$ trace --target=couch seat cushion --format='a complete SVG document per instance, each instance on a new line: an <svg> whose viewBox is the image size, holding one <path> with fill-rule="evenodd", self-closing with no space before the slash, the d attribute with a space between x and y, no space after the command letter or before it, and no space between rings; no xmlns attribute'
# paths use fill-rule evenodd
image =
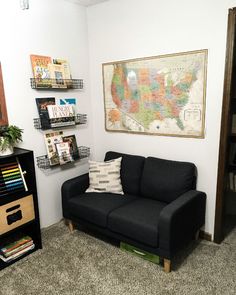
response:
<svg viewBox="0 0 236 295"><path fill-rule="evenodd" d="M74 217L80 218L105 228L107 225L107 217L110 212L115 209L123 205L128 204L132 201L136 199L136 197L129 195L123 195L108 193L86 193L72 198L68 201L69 211Z"/></svg>
<svg viewBox="0 0 236 295"><path fill-rule="evenodd" d="M125 235L125 236L135 240L153 247L158 247L158 221L161 210L167 205L161 202L149 199L139 198L131 203L114 210L109 214L108 221L108 228L114 232Z"/></svg>

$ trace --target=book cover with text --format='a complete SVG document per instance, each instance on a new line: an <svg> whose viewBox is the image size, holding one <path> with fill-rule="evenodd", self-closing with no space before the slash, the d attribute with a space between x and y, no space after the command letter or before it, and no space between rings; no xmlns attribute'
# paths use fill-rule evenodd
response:
<svg viewBox="0 0 236 295"><path fill-rule="evenodd" d="M75 113L74 106L72 105L48 105L47 108L49 116L51 127L57 127L66 126L75 125Z"/></svg>
<svg viewBox="0 0 236 295"><path fill-rule="evenodd" d="M32 67L34 78L36 78L38 81L50 79L49 64L53 63L52 62L51 57L47 56L35 55L30 55L30 56Z"/></svg>

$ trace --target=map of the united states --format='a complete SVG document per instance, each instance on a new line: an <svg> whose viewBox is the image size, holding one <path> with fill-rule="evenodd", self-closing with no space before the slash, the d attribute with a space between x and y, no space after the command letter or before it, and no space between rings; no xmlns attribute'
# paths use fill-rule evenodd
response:
<svg viewBox="0 0 236 295"><path fill-rule="evenodd" d="M159 73L154 69L129 69L128 71L124 64L119 64L114 66L114 70L111 87L111 92L113 101L117 107L117 109L124 113L129 114L135 118L138 122L146 128L148 128L150 123L155 120L164 120L168 118L175 120L178 127L182 130L185 128L179 116L182 109L188 102L190 89L192 85L196 80L197 68L195 68L190 71L184 73L177 83L174 80L171 73ZM117 115L117 113L113 111L110 115L110 120L115 122Z"/></svg>
<svg viewBox="0 0 236 295"><path fill-rule="evenodd" d="M206 70L207 50L199 50L190 52L139 59L116 62L103 64L103 81L104 89L106 129L108 131L132 132L139 133L191 137L204 137L204 131L205 96L206 88Z"/></svg>

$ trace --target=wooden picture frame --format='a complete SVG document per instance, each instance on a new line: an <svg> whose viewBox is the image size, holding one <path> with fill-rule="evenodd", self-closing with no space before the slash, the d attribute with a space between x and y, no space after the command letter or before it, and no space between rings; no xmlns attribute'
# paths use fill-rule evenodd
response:
<svg viewBox="0 0 236 295"><path fill-rule="evenodd" d="M2 73L1 65L1 61L0 63L0 126L3 126L8 125L8 118L6 105L4 89Z"/></svg>

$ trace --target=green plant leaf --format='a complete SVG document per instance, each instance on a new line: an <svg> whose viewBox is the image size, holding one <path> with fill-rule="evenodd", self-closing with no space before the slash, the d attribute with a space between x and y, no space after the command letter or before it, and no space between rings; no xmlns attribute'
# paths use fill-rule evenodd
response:
<svg viewBox="0 0 236 295"><path fill-rule="evenodd" d="M21 141L22 141L22 137L23 129L21 129L18 127L14 125L10 125L8 126L1 126L0 129L0 150L3 151L9 146L13 146L17 143Z"/></svg>

